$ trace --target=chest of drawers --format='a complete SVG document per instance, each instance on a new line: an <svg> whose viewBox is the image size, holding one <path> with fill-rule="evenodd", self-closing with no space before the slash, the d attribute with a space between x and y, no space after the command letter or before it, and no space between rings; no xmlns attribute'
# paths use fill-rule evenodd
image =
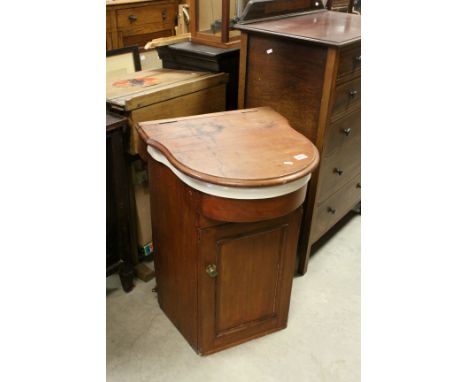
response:
<svg viewBox="0 0 468 382"><path fill-rule="evenodd" d="M106 3L106 49L109 50L135 45L142 47L149 41L156 38L171 36L174 34L174 30L178 3L176 0L108 0Z"/></svg>
<svg viewBox="0 0 468 382"><path fill-rule="evenodd" d="M360 200L360 79L361 71L360 16L322 10L301 15L289 16L278 19L257 22L236 26L242 31L241 44L239 91L239 108L270 106L287 118L292 126L312 141L320 151L321 162L309 185L298 248L300 275L306 272L311 245L316 241L354 207Z"/></svg>

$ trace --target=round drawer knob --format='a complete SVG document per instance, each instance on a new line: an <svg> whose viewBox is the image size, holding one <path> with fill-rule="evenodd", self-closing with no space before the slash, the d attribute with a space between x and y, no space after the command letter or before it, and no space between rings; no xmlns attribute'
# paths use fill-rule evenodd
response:
<svg viewBox="0 0 468 382"><path fill-rule="evenodd" d="M332 207L328 207L327 210L329 213L334 214L336 213L336 209Z"/></svg>
<svg viewBox="0 0 468 382"><path fill-rule="evenodd" d="M356 188L361 189L361 183L359 183L361 182L357 183Z"/></svg>
<svg viewBox="0 0 468 382"><path fill-rule="evenodd" d="M354 60L359 63L361 62L361 55L354 57Z"/></svg>
<svg viewBox="0 0 468 382"><path fill-rule="evenodd" d="M334 173L338 174L340 177L343 173L343 170L342 170L339 168L335 168L334 171Z"/></svg>
<svg viewBox="0 0 468 382"><path fill-rule="evenodd" d="M349 92L349 96L353 98L356 96L358 92L356 91L358 90L352 90Z"/></svg>
<svg viewBox="0 0 468 382"><path fill-rule="evenodd" d="M349 136L350 132L351 134L352 129L350 128L345 128L347 129L343 129L342 132L347 136Z"/></svg>
<svg viewBox="0 0 468 382"><path fill-rule="evenodd" d="M214 278L218 276L217 268L215 264L211 264L206 267L206 273L207 273L209 277Z"/></svg>
<svg viewBox="0 0 468 382"><path fill-rule="evenodd" d="M129 15L128 18L131 22L132 20L132 22L137 20L137 16L133 15Z"/></svg>

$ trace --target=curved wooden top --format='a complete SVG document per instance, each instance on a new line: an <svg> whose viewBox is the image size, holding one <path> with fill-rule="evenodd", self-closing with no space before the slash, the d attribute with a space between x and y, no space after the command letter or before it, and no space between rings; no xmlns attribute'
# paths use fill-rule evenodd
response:
<svg viewBox="0 0 468 382"><path fill-rule="evenodd" d="M319 161L318 149L306 138L291 127L285 118L270 108L259 108L201 115L198 116L138 123L137 128L142 139L149 145L160 151L176 169L191 177L213 184L238 187L253 187L272 186L291 182L307 175L315 169Z"/></svg>

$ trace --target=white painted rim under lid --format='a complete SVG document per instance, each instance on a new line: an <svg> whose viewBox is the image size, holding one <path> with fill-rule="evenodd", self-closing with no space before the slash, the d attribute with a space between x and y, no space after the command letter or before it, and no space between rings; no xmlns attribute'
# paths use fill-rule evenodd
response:
<svg viewBox="0 0 468 382"><path fill-rule="evenodd" d="M298 190L308 183L311 177L311 173L301 178L289 183L274 186L260 187L237 187L223 186L210 183L193 178L181 172L174 167L160 151L151 146L147 146L147 151L153 159L163 164L167 167L182 181L189 186L201 192L211 195L224 198L252 200L253 199L265 199L277 197L289 194Z"/></svg>

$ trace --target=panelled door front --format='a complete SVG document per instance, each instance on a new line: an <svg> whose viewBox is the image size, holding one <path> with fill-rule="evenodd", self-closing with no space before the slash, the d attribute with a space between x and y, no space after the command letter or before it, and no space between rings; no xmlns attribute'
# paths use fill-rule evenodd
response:
<svg viewBox="0 0 468 382"><path fill-rule="evenodd" d="M262 333L280 329L286 326L292 280L294 269L296 244L300 217L300 210L287 217L268 222L254 223L248 226L233 223L205 229L200 231L199 292L199 318L201 322L199 336L199 349L202 354L253 338ZM295 239L291 241L288 235L292 235Z"/></svg>

